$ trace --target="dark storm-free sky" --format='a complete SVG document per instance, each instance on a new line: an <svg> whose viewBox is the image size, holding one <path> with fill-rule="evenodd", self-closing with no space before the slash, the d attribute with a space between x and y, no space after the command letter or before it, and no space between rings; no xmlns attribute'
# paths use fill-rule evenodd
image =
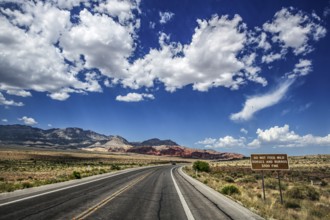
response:
<svg viewBox="0 0 330 220"><path fill-rule="evenodd" d="M329 20L330 16L330 1L267 1L263 0L243 1L217 1L213 0L193 1L124 0L90 1L86 0L18 1L0 0L0 124L25 124L46 129L51 128L79 127L107 134L118 134L132 141L139 141L155 137L174 140L180 144L191 147L239 152L243 154L280 152L292 155L330 153L330 72Z"/></svg>

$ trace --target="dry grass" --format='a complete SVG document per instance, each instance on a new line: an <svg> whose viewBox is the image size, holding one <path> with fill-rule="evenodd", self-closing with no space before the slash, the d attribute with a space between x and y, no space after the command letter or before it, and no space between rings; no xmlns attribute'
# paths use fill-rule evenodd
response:
<svg viewBox="0 0 330 220"><path fill-rule="evenodd" d="M96 153L76 151L62 151L19 149L2 149L0 152L0 192L7 192L25 188L66 181L72 179L81 178L93 175L110 172L116 170L142 166L171 163L169 161L184 162L190 161L181 158L165 157L131 154L125 154L115 153L111 154L101 153Z"/></svg>
<svg viewBox="0 0 330 220"><path fill-rule="evenodd" d="M290 171L281 171L281 182L284 199L284 204L280 204L280 199L278 185L277 173L273 171L264 171L266 190L266 201L262 199L261 171L251 171L249 160L218 162L211 163L211 172L207 173L199 173L196 178L194 170L190 167L185 168L187 173L220 192L224 192L223 190L224 186L232 185L237 188L239 192L230 194L230 197L267 219L292 219L307 220L330 219L330 155L315 155L317 156L295 157L290 157L289 161L290 167Z"/></svg>

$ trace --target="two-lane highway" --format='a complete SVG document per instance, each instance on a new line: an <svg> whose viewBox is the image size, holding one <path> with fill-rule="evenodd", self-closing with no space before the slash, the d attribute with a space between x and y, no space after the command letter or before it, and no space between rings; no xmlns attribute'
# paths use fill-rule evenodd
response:
<svg viewBox="0 0 330 220"><path fill-rule="evenodd" d="M231 209L242 209L247 214L249 219L259 219L259 216L255 215L239 205L231 208L229 211L221 208L221 202L217 197L212 199L214 191L211 196L204 195L203 189L197 185L179 170L179 166L158 166L139 169L107 176L94 180L53 189L5 198L4 196L0 195L0 219L83 219L197 219L239 219L240 216L231 216ZM232 210L235 214L238 210Z"/></svg>

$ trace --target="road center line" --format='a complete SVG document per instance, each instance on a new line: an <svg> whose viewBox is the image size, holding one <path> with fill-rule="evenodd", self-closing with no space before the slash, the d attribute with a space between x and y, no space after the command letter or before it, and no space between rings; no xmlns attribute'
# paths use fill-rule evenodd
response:
<svg viewBox="0 0 330 220"><path fill-rule="evenodd" d="M174 166L171 170L171 176L175 187L180 199L181 203L183 207L188 220L194 220L194 218L182 194L175 180L173 174L173 172Z"/></svg>
<svg viewBox="0 0 330 220"><path fill-rule="evenodd" d="M103 200L97 204L87 210L83 212L79 215L78 216L73 218L75 220L79 220L83 219L87 217L105 205L119 195L124 192L131 188L150 174L151 173L148 173L132 181L124 187L119 190Z"/></svg>

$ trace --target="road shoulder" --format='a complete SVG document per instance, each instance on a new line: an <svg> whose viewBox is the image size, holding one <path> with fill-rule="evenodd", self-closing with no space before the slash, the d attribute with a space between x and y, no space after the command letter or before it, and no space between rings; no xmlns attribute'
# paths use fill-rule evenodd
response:
<svg viewBox="0 0 330 220"><path fill-rule="evenodd" d="M245 207L239 204L225 196L221 194L215 190L209 187L195 179L191 177L184 172L183 171L181 166L178 170L179 174L189 182L194 188L200 192L211 201L214 203L225 212L233 219L255 219L259 220L263 219L262 217L254 213Z"/></svg>

